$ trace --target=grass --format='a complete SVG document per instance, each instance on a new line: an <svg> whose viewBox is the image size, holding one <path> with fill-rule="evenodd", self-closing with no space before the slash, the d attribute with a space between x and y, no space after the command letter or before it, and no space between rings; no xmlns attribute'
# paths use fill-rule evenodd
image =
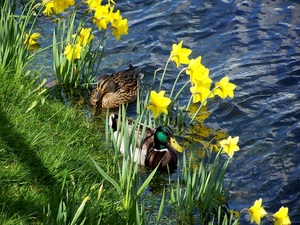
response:
<svg viewBox="0 0 300 225"><path fill-rule="evenodd" d="M91 158L105 171L112 177L117 176L116 167L112 158L106 150L108 145L104 146L105 132L92 124L76 109L51 98L49 92L43 87L45 80L40 81L37 76L28 69L29 63L35 57L37 52L30 52L23 43L27 28L31 31L34 26L34 21L28 19L34 13L29 10L28 15L22 14L19 18L9 11L9 0L1 7L1 25L5 28L5 32L1 33L2 44L6 41L15 40L12 44L1 45L0 52L1 58L6 59L1 63L0 72L0 125L0 200L1 204L0 211L0 224L72 224L84 222L88 224L102 223L124 224L128 219L128 215L117 207L119 203L118 197L119 193L115 193L109 182L105 182L96 169Z"/></svg>
<svg viewBox="0 0 300 225"><path fill-rule="evenodd" d="M42 208L49 203L51 207L55 208L65 196L67 191L72 196L77 197L79 204L84 197L84 193L88 194L92 187L103 181L97 176L96 171L91 162L90 156L102 163L106 170L113 165L107 165L106 160L109 156L103 151L103 147L101 139L105 137L97 128L92 125L75 109L68 107L61 103L48 98L44 104L37 105L34 109L26 113L27 109L36 98L36 94L29 94L38 85L26 76L20 79L9 74L1 73L0 78L1 82L0 95L1 108L0 113L0 153L1 165L0 176L1 184L0 188L1 208L2 212L0 221L15 215L21 218L30 215L38 220L42 217Z"/></svg>
<svg viewBox="0 0 300 225"><path fill-rule="evenodd" d="M1 204L0 217L0 224L70 224L74 221L79 223L83 221L87 224L105 223L110 224L132 224L137 220L145 223L144 218L143 205L140 205L141 195L148 183L139 187L140 175L135 164L129 163L134 170L129 173L130 177L125 178L123 188L119 187L119 192L115 191L114 186L109 182L98 172L97 167L101 167L112 179L118 180L119 173L114 152L105 146L105 134L99 126L91 123L82 114L79 110L53 99L48 91L40 94L40 81L34 78L28 70L27 74L12 74L7 71L1 71L0 76L1 85L0 90L0 121L1 125L0 130L0 200ZM135 200L134 204L128 199L128 195ZM37 102L34 108L31 107L33 102ZM122 176L127 175L123 171ZM126 202L122 202L123 196ZM122 189L126 190L123 195ZM85 199L89 195L89 200ZM131 183L132 178L135 182Z"/></svg>
<svg viewBox="0 0 300 225"><path fill-rule="evenodd" d="M87 202L83 201L87 195L92 197L97 196L103 180L96 172L90 158L91 156L108 171L112 170L113 164L105 162L109 157L104 150L103 144L104 135L84 118L78 110L51 98L44 86L45 80L39 80L35 72L31 72L28 68L32 59L36 56L37 52L30 52L24 43L25 32L31 33L35 23L35 19L31 20L33 13L33 3L29 3L20 16L16 16L10 11L9 1L5 1L5 5L1 5L1 26L4 30L1 35L0 55L2 59L0 66L0 125L0 200L1 204L0 211L0 224L34 224L43 222L45 224L67 224L83 220L88 217L86 221L92 224L94 219L98 221L105 221L107 217L117 218L111 210L106 210L114 206L115 193L109 189L109 185L104 186L106 190L101 202L96 197ZM92 206L86 210L84 204ZM95 214L94 210L104 213ZM105 212L111 212L108 216Z"/></svg>

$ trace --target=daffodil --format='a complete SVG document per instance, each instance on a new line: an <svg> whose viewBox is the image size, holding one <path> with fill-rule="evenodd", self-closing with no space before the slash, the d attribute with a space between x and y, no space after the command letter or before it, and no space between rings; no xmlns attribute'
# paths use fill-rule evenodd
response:
<svg viewBox="0 0 300 225"><path fill-rule="evenodd" d="M118 10L115 12L113 12L114 8L114 6L111 6L110 9L109 13L109 17L112 23L114 21L122 20L122 17L120 13L120 10Z"/></svg>
<svg viewBox="0 0 300 225"><path fill-rule="evenodd" d="M209 74L209 69L206 68L201 62L201 56L199 56L199 57L195 59L191 59L189 62L186 72L186 74L190 75L190 79L192 83L195 83L197 79L198 80L202 80L208 78Z"/></svg>
<svg viewBox="0 0 300 225"><path fill-rule="evenodd" d="M231 99L232 98L234 97L234 93L233 91L236 87L236 85L232 83L229 82L229 78L226 76L219 81L221 82L216 82L215 87L214 94L217 95L223 99L225 99L228 95Z"/></svg>
<svg viewBox="0 0 300 225"><path fill-rule="evenodd" d="M34 33L31 35L29 36L26 32L25 34L25 39L23 44L28 46L29 51L30 50L34 50L40 47L40 45L37 41L38 37L39 39L41 35L38 33Z"/></svg>
<svg viewBox="0 0 300 225"><path fill-rule="evenodd" d="M172 61L176 61L175 62L178 68L180 65L181 64L189 64L189 56L192 52L193 51L187 48L182 48L183 41L182 41L177 45L178 44L173 44L172 46L172 50L170 54L172 56L170 56Z"/></svg>
<svg viewBox="0 0 300 225"><path fill-rule="evenodd" d="M127 19L123 19L121 20L117 20L112 22L112 27L113 31L112 34L117 38L115 39L119 40L121 35L125 35L128 34L128 30Z"/></svg>
<svg viewBox="0 0 300 225"><path fill-rule="evenodd" d="M222 153L226 153L231 159L233 156L235 151L238 151L240 149L238 145L237 144L239 140L239 137L238 136L234 138L233 139L230 135L228 138L221 141L220 140L220 144L222 148Z"/></svg>
<svg viewBox="0 0 300 225"><path fill-rule="evenodd" d="M52 0L51 1L47 0L43 0L43 4L45 8L43 12L43 13L45 16L49 16L55 13L54 9L54 5Z"/></svg>
<svg viewBox="0 0 300 225"><path fill-rule="evenodd" d="M274 225L290 225L291 223L290 219L288 215L288 207L283 207L283 206L273 215L274 219Z"/></svg>
<svg viewBox="0 0 300 225"><path fill-rule="evenodd" d="M167 108L171 102L170 98L164 97L165 91L161 91L158 93L154 91L151 91L150 94L150 98L149 103L147 107L147 109L150 109L153 113L154 118L157 118L160 114L161 113L168 114L168 112Z"/></svg>
<svg viewBox="0 0 300 225"><path fill-rule="evenodd" d="M99 30L106 29L108 24L111 20L110 9L110 7L107 3L106 5L102 5L98 6L95 10L95 15L94 13L93 21L97 26Z"/></svg>
<svg viewBox="0 0 300 225"><path fill-rule="evenodd" d="M84 46L88 44L93 38L94 40L94 35L91 34L92 28L82 28L80 31L79 35L78 36L77 43L82 46ZM76 34L75 34L71 36L74 38L76 38Z"/></svg>
<svg viewBox="0 0 300 225"><path fill-rule="evenodd" d="M94 10L95 11L97 7L101 5L102 0L87 0L83 3L86 3L88 5L89 9L90 10Z"/></svg>
<svg viewBox="0 0 300 225"><path fill-rule="evenodd" d="M199 80L198 81L197 80L191 88L190 86L190 90L193 95L193 103L201 102L204 105L206 105L207 101L207 99L211 94L210 87L210 83L205 83Z"/></svg>
<svg viewBox="0 0 300 225"><path fill-rule="evenodd" d="M74 6L75 4L75 0L53 0L53 4L54 10L56 13L60 13L64 11L64 10L70 6Z"/></svg>
<svg viewBox="0 0 300 225"><path fill-rule="evenodd" d="M259 225L261 221L261 217L262 218L267 214L263 207L262 206L262 198L259 198L261 199L255 201L254 205L251 207L250 207L249 211L248 211L251 217L251 223L254 222Z"/></svg>
<svg viewBox="0 0 300 225"><path fill-rule="evenodd" d="M82 46L78 45L80 44L72 45L70 44L66 46L64 53L65 54L67 59L70 61L73 59L80 59L81 49L82 51Z"/></svg>

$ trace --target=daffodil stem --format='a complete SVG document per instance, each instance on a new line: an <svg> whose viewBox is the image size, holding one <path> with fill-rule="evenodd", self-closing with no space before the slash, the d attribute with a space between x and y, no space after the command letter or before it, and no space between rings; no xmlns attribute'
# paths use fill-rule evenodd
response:
<svg viewBox="0 0 300 225"><path fill-rule="evenodd" d="M178 92L175 97L172 101L170 105L169 106L169 111L171 111L177 99L183 90L190 82L189 81L185 83ZM165 124L167 120L167 118L171 118L167 116L169 116L169 113L168 115L164 115L164 119L163 120ZM183 71L182 69L181 73ZM172 93L171 94L172 96ZM170 97L171 99L171 96Z"/></svg>
<svg viewBox="0 0 300 225"><path fill-rule="evenodd" d="M218 86L213 89L211 91L207 97L206 98L201 104L192 118L190 122L190 126L192 124L197 115L200 111L204 104L205 103L206 103L211 94L213 94L214 91L218 88L220 88Z"/></svg>
<svg viewBox="0 0 300 225"><path fill-rule="evenodd" d="M153 90L155 82L157 76L157 72L161 70L161 68L159 68L155 70L154 73L153 80L151 86L151 90Z"/></svg>
<svg viewBox="0 0 300 225"><path fill-rule="evenodd" d="M167 61L165 65L164 69L160 83L159 88L160 91L161 89L162 83L163 83L167 68L171 58L171 56L170 56Z"/></svg>
<svg viewBox="0 0 300 225"><path fill-rule="evenodd" d="M174 102L175 102L183 90L190 82L189 81L185 83L178 92L175 97L173 101Z"/></svg>
<svg viewBox="0 0 300 225"><path fill-rule="evenodd" d="M183 68L178 74L172 88L170 95L170 99L172 99L172 97L175 87L182 72L183 72L188 68ZM181 88L177 95L180 94L183 88Z"/></svg>

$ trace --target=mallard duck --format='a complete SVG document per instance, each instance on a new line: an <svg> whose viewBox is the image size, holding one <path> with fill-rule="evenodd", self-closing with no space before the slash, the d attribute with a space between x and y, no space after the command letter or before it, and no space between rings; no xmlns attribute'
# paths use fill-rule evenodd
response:
<svg viewBox="0 0 300 225"><path fill-rule="evenodd" d="M118 108L120 104L125 104L136 100L139 89L139 71L138 67L134 67L131 65L129 65L129 69L122 71L116 73L111 75L103 75L99 77L96 88L93 91L90 98L90 104L93 106L105 108Z"/></svg>
<svg viewBox="0 0 300 225"><path fill-rule="evenodd" d="M144 126L145 125L141 124L135 129L136 145L134 149L131 145L131 158L140 165L145 166L151 168L156 168L157 165L159 165L158 169L163 172L167 172L169 167L170 172L174 172L177 168L177 163L178 159L176 151L181 152L183 151L182 147L178 144L170 127L166 126L160 126L155 129L150 127L146 126L145 131L143 136L142 134ZM122 121L118 121L120 117L116 114L111 114L109 118L109 124L114 132L114 136L116 139L119 138L120 132L117 130L118 124L122 125ZM132 131L133 127L133 120L128 119L128 134L130 135ZM123 155L125 154L124 142L123 139L120 150Z"/></svg>

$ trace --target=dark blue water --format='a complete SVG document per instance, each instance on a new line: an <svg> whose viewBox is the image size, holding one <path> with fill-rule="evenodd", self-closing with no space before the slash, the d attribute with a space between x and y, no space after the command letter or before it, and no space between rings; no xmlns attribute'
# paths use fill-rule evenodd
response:
<svg viewBox="0 0 300 225"><path fill-rule="evenodd" d="M300 58L300 1L294 0L208 0L157 0L149 1L139 0L123 1L119 0L116 6L129 21L129 34L123 37L117 43L114 38L108 38L105 43L106 49L106 55L103 60L102 66L103 74L125 69L130 64L141 66L146 79L151 80L154 70L163 66L169 56L172 44L184 40L184 46L193 49L192 57L195 58L201 55L203 64L210 69L210 75L214 82L219 80L226 75L237 85L234 98L223 101L214 100L206 106L211 112L210 117L203 123L212 130L219 130L232 136L240 136L240 151L236 153L228 168L227 179L233 181L233 185L231 189L230 207L237 210L241 210L252 205L255 200L263 197L263 204L267 212L274 213L283 205L289 208L289 214L293 224L300 223ZM168 71L166 82L162 89L169 90L178 71L173 64ZM180 97L181 105L187 104L190 94L188 89ZM184 83L189 77L183 76L179 83Z"/></svg>
<svg viewBox="0 0 300 225"><path fill-rule="evenodd" d="M204 1L196 0L184 1L180 0L160 1L136 1L119 1L118 6L129 21L129 35L123 37L118 43L110 39L106 42L107 54L103 62L103 67L115 70L122 69L130 63L142 66L145 75L151 77L155 69L163 67L169 55L172 44L183 40L185 46L193 50L192 57L202 56L202 62L209 68L212 79L216 82L226 74L237 86L234 99L228 99L224 101L215 101L207 107L213 110L210 116L205 122L206 126L224 131L233 136L240 136L240 145L241 151L237 153L228 168L227 178L234 182L231 190L230 207L239 210L251 206L256 199L263 198L263 204L267 212L275 213L282 205L288 207L292 223L300 223L300 65L300 1L284 0L225 1L217 0ZM169 90L178 71L173 65L169 71L164 89ZM189 99L188 89L181 97L182 105ZM183 77L182 82L186 81L188 77Z"/></svg>

